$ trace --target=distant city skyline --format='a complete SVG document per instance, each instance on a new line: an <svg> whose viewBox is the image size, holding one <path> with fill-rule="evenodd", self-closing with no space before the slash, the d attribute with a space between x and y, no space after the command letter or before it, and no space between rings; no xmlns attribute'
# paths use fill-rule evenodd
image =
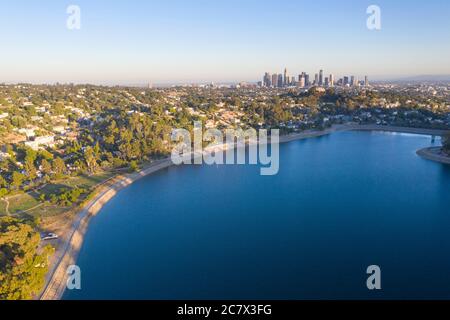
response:
<svg viewBox="0 0 450 320"><path fill-rule="evenodd" d="M309 71L313 81L316 70L324 70L322 82L332 73L337 79L343 75L354 76L362 81L367 74L371 81L399 79L424 75L450 75L450 2L441 0L432 0L425 2L401 0L395 1L341 1L323 0L312 3L308 1L281 0L275 3L255 0L220 0L212 2L196 0L187 1L177 0L143 2L139 1L113 2L103 0L91 1L83 0L59 3L47 0L36 2L17 0L4 5L0 11L0 34L2 38L2 58L0 62L0 83L28 82L33 83L87 83L113 85L126 85L204 83L214 82L219 83L256 82L261 80L261 73L270 72L283 73L284 68L290 70ZM367 6L375 4L381 8L381 30L373 31L366 28ZM81 9L81 30L70 30L66 28L67 8L72 3ZM276 25L270 21L283 21Z"/></svg>
<svg viewBox="0 0 450 320"><path fill-rule="evenodd" d="M361 80L357 76L348 74L337 79L334 73L326 74L322 68L316 73L314 73L313 82L309 73L304 71L296 73L297 72L290 72L285 67L283 73L275 73L265 72L261 80L257 81L257 84L262 87L273 87L271 88L289 87L293 86L303 88L313 86L329 87L338 86L368 86L369 84L369 76L365 75Z"/></svg>

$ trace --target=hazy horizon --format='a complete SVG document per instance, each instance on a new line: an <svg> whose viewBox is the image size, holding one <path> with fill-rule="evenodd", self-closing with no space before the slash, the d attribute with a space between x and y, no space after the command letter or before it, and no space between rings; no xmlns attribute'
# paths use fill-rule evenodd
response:
<svg viewBox="0 0 450 320"><path fill-rule="evenodd" d="M29 82L25 81L9 82L0 82L0 85L16 85L20 84L43 85L54 85L59 84L64 85L68 85L72 84L77 85L93 85L115 87L113 86L136 87L147 87L150 85L153 87L164 87L190 85L204 85L213 83L217 85L235 85L244 82L256 84L259 79L255 79L254 81L238 81L240 80L232 81L185 81L187 82L179 81L155 83L149 82L137 82L133 83L119 82L96 82L71 81L63 82L59 81L49 82ZM369 82L374 83L387 83L404 82L404 83L411 82L450 82L450 75L419 75L417 76L407 77L371 79L369 75ZM359 79L363 81L363 78Z"/></svg>

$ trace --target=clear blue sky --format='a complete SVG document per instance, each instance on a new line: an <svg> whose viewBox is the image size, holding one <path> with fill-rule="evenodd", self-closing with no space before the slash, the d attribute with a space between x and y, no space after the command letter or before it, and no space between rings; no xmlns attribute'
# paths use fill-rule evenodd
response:
<svg viewBox="0 0 450 320"><path fill-rule="evenodd" d="M0 36L1 41L0 82L82 82L116 84L195 82L214 81L218 82L259 80L264 72L280 72L286 66L292 76L304 71L312 74L323 68L326 74L332 73L339 77L344 74L369 75L372 79L427 74L450 74L450 0L340 0L270 0L151 0L147 1L67 0L0 0ZM382 28L379 32L366 29L366 8L373 3L381 7ZM71 31L66 28L67 8L71 3L81 7L81 30Z"/></svg>

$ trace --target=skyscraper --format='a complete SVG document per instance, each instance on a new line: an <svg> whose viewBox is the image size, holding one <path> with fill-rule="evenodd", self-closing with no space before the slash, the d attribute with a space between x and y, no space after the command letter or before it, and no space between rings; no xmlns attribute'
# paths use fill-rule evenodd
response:
<svg viewBox="0 0 450 320"><path fill-rule="evenodd" d="M272 80L271 79L271 75L267 72L266 72L263 79L263 86L268 87L272 86L271 85Z"/></svg>
<svg viewBox="0 0 450 320"><path fill-rule="evenodd" d="M319 84L319 76L316 72L315 77L314 84L317 85Z"/></svg>
<svg viewBox="0 0 450 320"><path fill-rule="evenodd" d="M303 81L301 80L303 77L303 80L305 83L306 86L306 74L305 72L301 72L303 73L299 74L298 78L298 82L299 82Z"/></svg>
<svg viewBox="0 0 450 320"><path fill-rule="evenodd" d="M305 88L306 83L305 85L305 77L304 75L300 75L299 84L298 83L299 87L303 88L304 86Z"/></svg>
<svg viewBox="0 0 450 320"><path fill-rule="evenodd" d="M278 76L278 87L283 87L283 76L284 75L280 74Z"/></svg>
<svg viewBox="0 0 450 320"><path fill-rule="evenodd" d="M348 76L344 76L343 83L344 87L345 86L349 84L349 77Z"/></svg>
<svg viewBox="0 0 450 320"><path fill-rule="evenodd" d="M323 74L323 70L320 70L319 76L319 80L318 82L319 86L322 86L323 84L323 79L324 81Z"/></svg>
<svg viewBox="0 0 450 320"><path fill-rule="evenodd" d="M310 84L309 74L304 73L306 74L304 74L305 82L305 86L309 86Z"/></svg>
<svg viewBox="0 0 450 320"><path fill-rule="evenodd" d="M329 79L329 86L333 87L334 86L335 78L334 80L334 75L332 74L330 74Z"/></svg>
<svg viewBox="0 0 450 320"><path fill-rule="evenodd" d="M327 87L329 86L329 78L327 77L325 77L324 85Z"/></svg>
<svg viewBox="0 0 450 320"><path fill-rule="evenodd" d="M283 85L286 86L289 84L289 81L287 73L287 68L285 68L284 71L284 78Z"/></svg>
<svg viewBox="0 0 450 320"><path fill-rule="evenodd" d="M368 76L366 74L364 82L364 86L367 87L369 86Z"/></svg>
<svg viewBox="0 0 450 320"><path fill-rule="evenodd" d="M273 74L272 76L272 80L271 83L272 87L277 87L278 85L278 76L277 74Z"/></svg>

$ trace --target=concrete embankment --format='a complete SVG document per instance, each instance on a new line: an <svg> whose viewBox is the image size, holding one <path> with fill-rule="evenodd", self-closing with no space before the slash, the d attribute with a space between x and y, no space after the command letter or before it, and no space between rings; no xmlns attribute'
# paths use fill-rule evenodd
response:
<svg viewBox="0 0 450 320"><path fill-rule="evenodd" d="M404 133L417 134L435 136L441 136L450 133L450 130L431 129L421 128L400 127L396 126L373 125L358 125L352 127L354 128L350 130L363 131L382 131L391 132Z"/></svg>

